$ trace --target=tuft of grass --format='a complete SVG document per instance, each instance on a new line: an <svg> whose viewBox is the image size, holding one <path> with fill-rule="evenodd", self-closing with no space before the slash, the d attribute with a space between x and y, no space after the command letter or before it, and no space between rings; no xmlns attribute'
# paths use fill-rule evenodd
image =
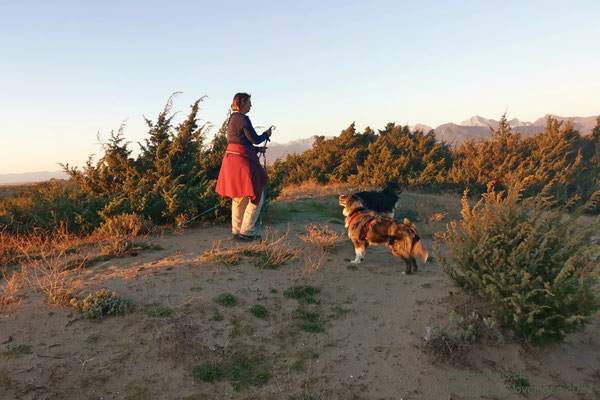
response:
<svg viewBox="0 0 600 400"><path fill-rule="evenodd" d="M240 264L239 263L241 259L239 252L224 247L221 240L213 242L211 249L204 252L202 258L204 262L221 264L229 266Z"/></svg>
<svg viewBox="0 0 600 400"><path fill-rule="evenodd" d="M358 268L355 264L351 264L347 266L348 271L349 270L356 271L358 270Z"/></svg>
<svg viewBox="0 0 600 400"><path fill-rule="evenodd" d="M319 319L319 314L315 312L311 312L301 309L297 309L295 313L296 316L308 322L317 322Z"/></svg>
<svg viewBox="0 0 600 400"><path fill-rule="evenodd" d="M94 335L90 335L92 336L88 336L85 340L84 343L90 345L96 344L98 342L99 336Z"/></svg>
<svg viewBox="0 0 600 400"><path fill-rule="evenodd" d="M22 271L19 277L23 283L45 294L49 302L53 304L68 304L72 297L73 286L78 274L86 262L85 257L73 260L69 268L65 268L66 261L72 257L67 254L69 250L67 242L61 242L62 239L56 239L57 249L52 249L40 248L38 254L28 253L28 248L22 247L21 251L26 261L22 266Z"/></svg>
<svg viewBox="0 0 600 400"><path fill-rule="evenodd" d="M336 250L336 244L346 239L343 233L337 233L327 226L323 225L316 225L312 223L304 227L307 232L299 237L303 242L315 246L324 252L334 253Z"/></svg>
<svg viewBox="0 0 600 400"><path fill-rule="evenodd" d="M258 268L263 269L276 269L281 265L291 261L297 258L301 250L293 247L287 239L289 232L281 235L276 231L272 232L265 228L264 237L261 241L253 242L242 246L238 246L229 242L225 244L221 241L217 241L213 242L212 248L204 253L203 260L207 262L218 263L229 265L233 265L237 264L241 261L241 257L247 257L251 258L251 262Z"/></svg>
<svg viewBox="0 0 600 400"><path fill-rule="evenodd" d="M323 331L323 327L319 324L320 318L319 313L315 312L310 312L303 309L297 309L295 312L295 317L303 320L304 321L300 326L301 329L308 332L318 333Z"/></svg>
<svg viewBox="0 0 600 400"><path fill-rule="evenodd" d="M320 292L320 289L314 287L310 285L294 285L286 289L283 294L286 298L299 299L311 298L314 295Z"/></svg>
<svg viewBox="0 0 600 400"><path fill-rule="evenodd" d="M271 366L266 363L263 354L258 351L245 346L238 345L227 351L225 359L217 363L213 362L207 362L191 368L191 373L195 380L200 380L206 382L214 382L224 379L228 380L235 391L239 391L248 385L255 386L261 386L267 383L270 377Z"/></svg>
<svg viewBox="0 0 600 400"><path fill-rule="evenodd" d="M153 317L167 317L171 315L171 311L170 309L159 306L150 311L149 315Z"/></svg>
<svg viewBox="0 0 600 400"><path fill-rule="evenodd" d="M213 382L219 379L223 376L223 372L217 364L208 362L197 366L193 366L191 370L192 375L195 380L200 380L204 382Z"/></svg>
<svg viewBox="0 0 600 400"><path fill-rule="evenodd" d="M339 305L334 305L336 306L331 307L331 309L333 313L330 317L337 318L350 312L351 310L343 307Z"/></svg>
<svg viewBox="0 0 600 400"><path fill-rule="evenodd" d="M430 283L424 283L421 285L419 285L423 288L428 289L432 288L432 284Z"/></svg>
<svg viewBox="0 0 600 400"><path fill-rule="evenodd" d="M2 351L2 355L9 357L17 357L28 354L32 354L32 350L31 346L23 344L13 346L6 349Z"/></svg>
<svg viewBox="0 0 600 400"><path fill-rule="evenodd" d="M131 299L124 298L117 296L116 292L112 292L104 288L95 292L94 294L90 293L85 299L81 300L74 298L71 299L70 304L81 312L85 318L94 319L100 319L108 315L123 315L132 308L133 302Z"/></svg>
<svg viewBox="0 0 600 400"><path fill-rule="evenodd" d="M314 333L318 333L323 332L323 329L318 323L314 322L307 322L301 324L301 329L308 332Z"/></svg>
<svg viewBox="0 0 600 400"><path fill-rule="evenodd" d="M217 321L222 321L224 318L222 314L221 314L217 311L216 310L213 314L213 315L210 320Z"/></svg>
<svg viewBox="0 0 600 400"><path fill-rule="evenodd" d="M253 306L250 311L255 317L260 318L265 318L267 314L267 310L266 309L263 305L258 304L254 306Z"/></svg>
<svg viewBox="0 0 600 400"><path fill-rule="evenodd" d="M238 301L236 297L230 293L222 293L214 300L219 304L223 306L230 307L236 305Z"/></svg>

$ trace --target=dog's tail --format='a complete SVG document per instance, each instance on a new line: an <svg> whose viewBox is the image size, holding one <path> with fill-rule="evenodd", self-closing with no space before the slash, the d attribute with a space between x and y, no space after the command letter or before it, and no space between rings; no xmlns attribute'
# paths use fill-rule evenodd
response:
<svg viewBox="0 0 600 400"><path fill-rule="evenodd" d="M424 263L427 261L428 257L428 253L424 247L423 244L422 240L417 236L416 238L416 242L415 242L411 251L411 255L413 258L417 258L421 259Z"/></svg>

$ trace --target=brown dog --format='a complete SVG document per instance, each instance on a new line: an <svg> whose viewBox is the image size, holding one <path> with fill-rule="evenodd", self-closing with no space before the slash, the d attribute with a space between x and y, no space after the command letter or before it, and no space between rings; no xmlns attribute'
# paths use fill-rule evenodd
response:
<svg viewBox="0 0 600 400"><path fill-rule="evenodd" d="M359 264L364 257L368 245L375 245L384 244L391 250L393 255L404 260L406 264L406 275L418 270L415 258L420 258L423 262L427 262L428 254L413 224L406 217L402 223L388 217L376 217L367 211L360 198L354 195L340 195L339 204L344 207L345 225L348 229L348 235L354 244L356 256L352 263Z"/></svg>

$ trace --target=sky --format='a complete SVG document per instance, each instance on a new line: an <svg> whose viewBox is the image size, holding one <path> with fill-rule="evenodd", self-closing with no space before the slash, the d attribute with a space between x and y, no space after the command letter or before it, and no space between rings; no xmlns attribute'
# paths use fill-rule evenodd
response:
<svg viewBox="0 0 600 400"><path fill-rule="evenodd" d="M90 155L101 156L100 142L125 123L125 137L135 155L148 132L143 116L155 121L173 92L183 92L174 98L175 123L186 117L194 100L204 97L199 115L201 122L214 126L207 133L209 140L224 122L234 93L242 91L252 94L253 108L248 115L256 126L276 126L272 141L282 143L315 135L334 136L354 122L358 130L383 128L387 122L412 125L420 123L434 127L447 122L459 123L475 115L498 119L506 111L508 117L531 122L549 113L566 117L600 115L600 2L596 1L364 1L131 1L0 1L0 174L60 170L58 162L81 167Z"/></svg>

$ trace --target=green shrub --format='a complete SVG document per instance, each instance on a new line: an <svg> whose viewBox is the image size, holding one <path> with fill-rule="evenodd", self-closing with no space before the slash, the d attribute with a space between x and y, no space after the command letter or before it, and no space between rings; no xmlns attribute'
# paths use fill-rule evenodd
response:
<svg viewBox="0 0 600 400"><path fill-rule="evenodd" d="M237 304L237 300L235 296L230 293L221 293L215 300L217 303L223 306L229 307L233 306Z"/></svg>
<svg viewBox="0 0 600 400"><path fill-rule="evenodd" d="M255 317L260 318L265 318L267 313L267 311L265 307L262 305L258 304L254 306L253 306L250 311Z"/></svg>
<svg viewBox="0 0 600 400"><path fill-rule="evenodd" d="M71 305L80 311L85 318L94 319L100 319L107 315L123 315L131 308L133 303L131 299L128 299L117 296L116 292L112 292L106 289L100 289L94 294L89 294L85 299L81 300L75 298L71 300Z"/></svg>
<svg viewBox="0 0 600 400"><path fill-rule="evenodd" d="M448 225L446 231L436 235L438 253L442 254L441 244L445 243L452 251L449 255L440 257L442 270L460 286L476 293L491 303L499 313L499 317L519 335L538 343L561 340L569 333L581 327L590 320L596 311L600 309L600 302L592 287L597 281L597 273L593 269L597 252L590 244L590 236L599 230L600 224L596 222L583 226L578 223L578 214L566 215L547 197L545 191L532 198L522 199L520 186L510 188L507 194L490 189L474 207L469 206L465 192L462 202L462 221Z"/></svg>
<svg viewBox="0 0 600 400"><path fill-rule="evenodd" d="M140 215L134 214L124 213L107 218L96 230L96 232L99 236L106 237L133 237L149 232L149 225Z"/></svg>
<svg viewBox="0 0 600 400"><path fill-rule="evenodd" d="M149 229L149 223L140 216L136 214L123 213L115 216L109 217L95 230L95 233L100 240L99 245L101 252L106 255L117 256L125 254L127 250L131 248L133 239L140 234L148 233Z"/></svg>

